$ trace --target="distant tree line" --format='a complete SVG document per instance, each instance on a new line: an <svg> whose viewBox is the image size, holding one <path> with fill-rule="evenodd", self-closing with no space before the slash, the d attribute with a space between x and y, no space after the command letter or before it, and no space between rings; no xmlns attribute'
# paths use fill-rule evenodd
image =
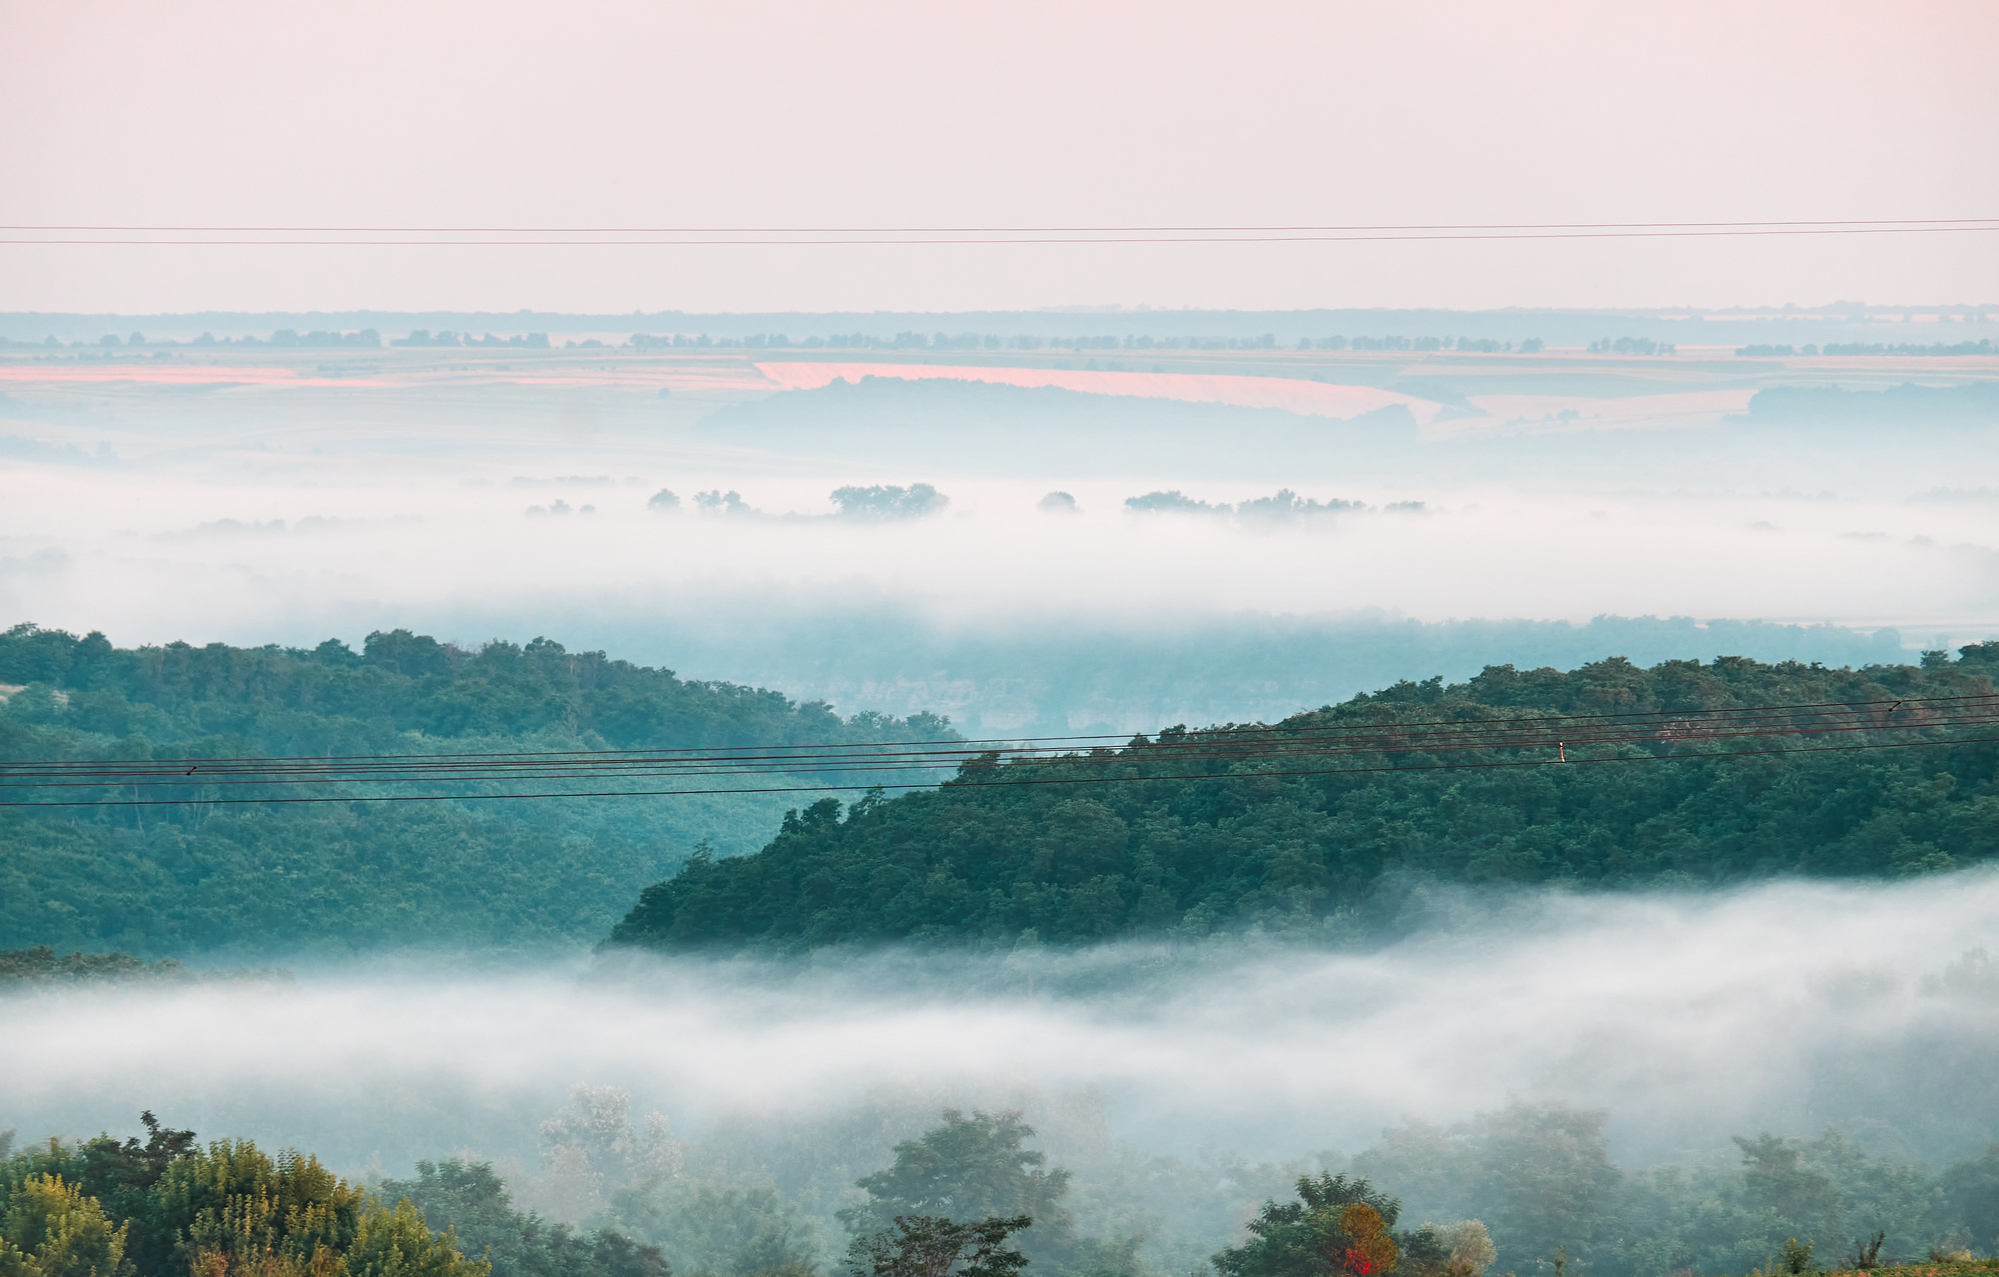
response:
<svg viewBox="0 0 1999 1277"><path fill-rule="evenodd" d="M1750 399L1746 415L1733 419L1753 425L1791 425L1821 427L1900 420L1939 425L1980 425L1999 422L1999 382L1985 381L1952 386L1926 386L1907 382L1880 390L1851 390L1835 386L1774 386L1757 391Z"/></svg>
<svg viewBox="0 0 1999 1277"><path fill-rule="evenodd" d="M1676 353L1676 345L1656 341L1649 338L1627 337L1613 339L1606 337L1593 342L1587 348L1587 354L1625 354L1646 356L1657 355L1670 355Z"/></svg>
<svg viewBox="0 0 1999 1277"><path fill-rule="evenodd" d="M216 338L210 331L183 342L147 338L139 331L122 338L115 334L104 334L96 344L99 348L179 347L263 347L283 349L380 349L385 343L380 333L371 328L354 331L316 330L301 333L291 329L276 330L267 338L245 335ZM480 337L446 330L434 334L427 330L414 330L404 337L385 342L391 347L490 347L550 349L547 333L521 333L501 338L489 332ZM65 344L51 334L40 346L63 349ZM34 343L0 341L0 346L30 346ZM82 341L66 344L73 349L87 345Z"/></svg>
<svg viewBox="0 0 1999 1277"><path fill-rule="evenodd" d="M433 334L428 330L414 330L403 338L391 340L388 345L399 347L492 347L550 349L550 342L547 333L522 333L503 338L488 332L482 337L473 337L469 332L462 335L450 330L443 330Z"/></svg>
<svg viewBox="0 0 1999 1277"><path fill-rule="evenodd" d="M696 493L692 498L700 514L794 522L816 522L827 520L873 523L903 521L941 514L950 504L950 498L928 483L917 482L905 487L898 485L846 485L832 491L828 497L837 508L836 513L819 515L792 513L771 515L745 501L739 492L716 489ZM656 513L678 510L681 498L670 489L662 489L647 500L646 508Z"/></svg>
<svg viewBox="0 0 1999 1277"><path fill-rule="evenodd" d="M1012 335L905 331L886 337L859 332L793 339L783 333L761 333L735 337L673 333L632 333L622 345L629 350L726 349L997 351L1065 350L1070 351L1273 351L1286 348L1272 332L1253 337L1114 335ZM399 347L416 348L482 347L552 349L547 332L501 335L419 330L385 341L376 330L295 332L286 328L263 339L248 335L218 339L208 332L186 342L150 343L199 347L230 346L317 349ZM1535 353L1546 348L1539 337L1516 342L1466 336L1348 336L1298 337L1293 348L1299 351ZM1672 353L1672 346L1623 337L1600 344L1616 353ZM126 337L107 333L98 344L104 347L147 346L143 333ZM564 342L568 349L612 349L602 339L590 338ZM1881 353L1881 349L1838 351L1828 347L1828 353ZM65 344L50 336L45 345L58 348ZM1780 348L1748 347L1738 354ZM1969 349L1927 353L1978 353ZM1889 353L1926 353L1898 349Z"/></svg>
<svg viewBox="0 0 1999 1277"><path fill-rule="evenodd" d="M1915 344L1849 343L1829 343L1823 346L1807 344L1795 348L1789 345L1755 344L1739 348L1736 353L1740 357L1834 356L1896 355L1901 356L1958 356L1989 355L1995 352L1989 338L1974 342Z"/></svg>
<svg viewBox="0 0 1999 1277"><path fill-rule="evenodd" d="M953 335L941 332L930 335L908 331L886 338L859 332L794 340L782 333L755 334L739 338L713 337L707 334L632 334L624 345L635 350L695 348L982 351L1014 350L1125 351L1150 350L1273 351L1285 348L1273 332L1246 338L1193 336L1105 335L1050 336L1019 334L1009 337L968 332ZM1300 351L1384 351L1505 353L1517 350L1513 342L1460 336L1410 337L1392 335L1376 337L1359 336L1299 337L1294 348ZM1520 342L1517 351L1534 354L1545 347L1540 338Z"/></svg>
<svg viewBox="0 0 1999 1277"><path fill-rule="evenodd" d="M1267 497L1247 499L1239 503L1211 503L1186 496L1180 490L1158 491L1127 498L1124 504L1127 511L1136 514L1195 514L1237 518L1244 521L1284 522L1303 517L1365 511L1371 508L1361 502L1335 498L1326 501L1304 498L1287 488ZM1386 509L1399 512L1420 512L1423 508L1423 502L1404 502L1390 504Z"/></svg>
<svg viewBox="0 0 1999 1277"><path fill-rule="evenodd" d="M176 984L238 981L289 982L293 974L281 968L192 969L169 957L150 962L122 952L61 954L48 945L0 952L0 992L114 984Z"/></svg>
<svg viewBox="0 0 1999 1277"><path fill-rule="evenodd" d="M1834 343L1823 346L1822 353L1828 355L1912 355L1935 356L1986 355L1994 353L1990 339L1983 339L1977 342L1933 343L1928 345L1902 344Z"/></svg>

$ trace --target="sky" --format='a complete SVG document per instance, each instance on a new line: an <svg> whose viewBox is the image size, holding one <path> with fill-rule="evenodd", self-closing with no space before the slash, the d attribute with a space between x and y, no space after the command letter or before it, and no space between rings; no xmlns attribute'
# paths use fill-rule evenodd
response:
<svg viewBox="0 0 1999 1277"><path fill-rule="evenodd" d="M542 4L37 4L4 0L0 49L0 212L8 226L1008 226L1556 223L1990 217L1999 207L1999 9L1983 3L1241 5L617 4L578 9ZM1056 246L224 247L0 246L0 309L150 313L206 309L951 310L1104 304L1207 307L1753 305L1842 301L1980 303L1999 298L1999 233L1542 242Z"/></svg>

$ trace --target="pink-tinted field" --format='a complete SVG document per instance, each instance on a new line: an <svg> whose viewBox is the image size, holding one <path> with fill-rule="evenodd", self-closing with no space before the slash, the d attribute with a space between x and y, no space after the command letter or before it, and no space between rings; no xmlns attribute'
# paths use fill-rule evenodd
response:
<svg viewBox="0 0 1999 1277"><path fill-rule="evenodd" d="M1420 424L1426 424L1443 409L1440 404L1373 387L1329 384L1302 379L1214 374L1160 373L938 365L930 364L770 362L755 365L762 374L785 389L816 389L840 379L856 382L867 376L912 380L949 379L1034 388L1056 387L1080 392L1279 409L1334 418L1348 418L1396 404L1405 405Z"/></svg>

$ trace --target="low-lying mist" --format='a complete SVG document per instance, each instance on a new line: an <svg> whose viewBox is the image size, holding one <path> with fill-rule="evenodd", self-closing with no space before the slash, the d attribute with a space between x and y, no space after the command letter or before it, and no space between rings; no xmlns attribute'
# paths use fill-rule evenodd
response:
<svg viewBox="0 0 1999 1277"><path fill-rule="evenodd" d="M122 1128L144 1107L182 1126L315 1150L337 1167L382 1166L402 1174L413 1160L462 1150L532 1165L537 1127L576 1085L615 1085L692 1137L735 1121L813 1125L860 1104L919 1121L941 1104L1056 1111L1079 1095L1098 1095L1114 1136L1148 1151L1191 1154L1205 1146L1285 1161L1330 1148L1358 1151L1406 1116L1450 1122L1521 1096L1609 1109L1611 1148L1629 1165L1692 1155L1761 1129L1807 1134L1832 1121L1892 1154L1938 1160L1970 1154L1999 1133L1990 1059L1999 1054L1999 976L1981 949L1999 940L1999 876L1972 872L1893 884L1778 883L1712 895L1414 892L1427 921L1407 939L1374 951L1331 952L1257 944L1118 945L1071 953L1031 949L981 957L919 952L825 953L800 964L682 959L459 975L414 962L299 969L295 982L223 981L182 986L13 994L0 1004L10 1039L51 1065L13 1068L0 1101L0 1123L32 1136Z"/></svg>
<svg viewBox="0 0 1999 1277"><path fill-rule="evenodd" d="M1780 373L1748 361L1661 363L1611 373L1552 364L1483 371L1444 363L1403 387L1437 409L1425 425L1059 390L893 379L780 393L740 355L704 364L554 352L474 365L398 350L369 354L366 377L327 376L321 355L208 371L216 383L24 381L12 388L0 483L0 620L105 632L117 643L311 644L401 626L465 644L540 634L698 677L758 682L858 709L938 709L992 731L1274 716L1401 678L1462 677L1485 663L1735 655L1861 663L1999 634L1999 476L1985 423L1940 418L1921 396L1848 395L1899 413L1817 426L1818 399L1758 415L1755 385ZM1372 623L1583 622L1603 616L1830 622L1855 630L1573 645L1556 633L1459 655L1445 630L1374 651ZM829 493L848 486L920 484L941 493L918 519L842 518ZM966 655L977 645L1036 649L1041 668L1022 673ZM1136 689L1103 673L1170 667L1171 684ZM1278 377L1339 379L1394 370L1286 367ZM1159 492L1183 496L1138 514L1126 502Z"/></svg>

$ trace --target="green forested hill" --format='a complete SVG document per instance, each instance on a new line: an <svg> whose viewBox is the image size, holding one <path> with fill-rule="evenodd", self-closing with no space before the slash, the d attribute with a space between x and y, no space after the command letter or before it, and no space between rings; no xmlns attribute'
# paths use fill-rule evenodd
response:
<svg viewBox="0 0 1999 1277"><path fill-rule="evenodd" d="M1329 759L1214 757L1261 727L1164 734L1068 763L1024 762L969 767L942 789L842 806L828 798L788 816L777 839L755 856L694 860L674 878L648 888L609 942L662 949L778 949L894 941L1009 947L1024 942L1082 943L1129 935L1269 931L1337 937L1393 924L1392 882L1565 883L1587 886L1714 885L1779 874L1900 876L1999 859L1999 730L1926 734L1987 740L1909 748L1725 755L1736 750L1855 742L1856 736L1618 746L1624 764L1561 766L1550 749L1415 750ZM1285 729L1699 710L1987 694L1999 669L1999 643L1906 665L1843 670L1732 659L1666 662L1647 670L1615 658L1565 672L1491 667L1465 684L1409 683L1285 721ZM1213 746L1203 771L1189 773L1188 742ZM1924 738L1919 733L1874 733L1875 742ZM1548 766L1463 766L1529 761Z"/></svg>
<svg viewBox="0 0 1999 1277"><path fill-rule="evenodd" d="M222 952L248 956L408 947L519 948L597 938L643 885L675 870L704 838L720 854L753 849L776 827L785 801L773 795L643 799L0 809L0 947L125 948L146 955ZM777 692L694 681L543 640L464 651L403 630L370 635L361 653L331 640L312 650L175 644L121 651L104 639L18 625L0 636L0 760L265 757L729 746L949 738L948 723L925 715L905 721L864 714L843 720L822 704L795 704ZM132 798L130 789L7 789L6 797Z"/></svg>

